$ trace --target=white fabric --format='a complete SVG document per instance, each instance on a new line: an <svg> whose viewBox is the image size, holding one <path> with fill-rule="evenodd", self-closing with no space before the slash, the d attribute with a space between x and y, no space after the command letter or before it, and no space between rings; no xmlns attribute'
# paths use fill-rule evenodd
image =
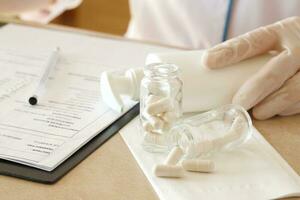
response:
<svg viewBox="0 0 300 200"><path fill-rule="evenodd" d="M160 42L166 44L190 48L193 49L208 48L220 42L222 37L227 9L228 0L162 0L130 0L131 19L126 36L132 38ZM229 38L245 33L258 27L273 23L290 16L300 16L300 0L235 0L229 31Z"/></svg>
<svg viewBox="0 0 300 200"><path fill-rule="evenodd" d="M239 149L229 152L219 154L214 159L216 166L216 172L207 174L203 173L185 173L185 177L180 179L168 179L155 177L152 171L153 166L158 163L163 163L167 155L159 154L153 154L143 151L141 144L141 136L139 132L139 120L135 119L120 131L123 138L140 166L157 193L161 200L206 199L206 200L215 199L248 200L259 199L272 199L291 196L300 196L300 178L261 135L254 127L253 129L254 133L251 139Z"/></svg>

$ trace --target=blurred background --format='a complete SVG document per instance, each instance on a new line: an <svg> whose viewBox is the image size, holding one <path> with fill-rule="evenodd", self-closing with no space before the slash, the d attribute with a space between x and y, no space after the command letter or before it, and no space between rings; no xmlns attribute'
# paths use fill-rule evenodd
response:
<svg viewBox="0 0 300 200"><path fill-rule="evenodd" d="M129 4L128 0L0 0L0 19L17 19L45 24L50 23L63 25L95 31L103 32L118 35L122 35L126 32L128 23L130 18L129 8Z"/></svg>
<svg viewBox="0 0 300 200"><path fill-rule="evenodd" d="M91 30L96 31L104 32L119 35L123 35L126 31L127 27L130 17L128 0L83 0L81 4L76 8L66 11L62 14L50 22L52 23L59 24Z"/></svg>
<svg viewBox="0 0 300 200"><path fill-rule="evenodd" d="M300 0L291 0L287 1L273 0L245 0L241 1L225 0L214 0L210 1L206 0L0 0L0 19L6 17L45 24L50 23L63 25L100 32L118 35L123 35L126 31L126 37L132 39L146 41L189 49L204 49L209 48L225 40L244 34L261 26L267 25L291 16L299 16ZM129 26L130 14L133 16Z"/></svg>

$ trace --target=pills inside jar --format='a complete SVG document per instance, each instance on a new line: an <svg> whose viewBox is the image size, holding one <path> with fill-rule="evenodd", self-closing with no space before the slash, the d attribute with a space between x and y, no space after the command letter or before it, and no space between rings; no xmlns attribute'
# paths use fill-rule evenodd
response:
<svg viewBox="0 0 300 200"><path fill-rule="evenodd" d="M143 143L144 149L151 152L160 152L167 151L171 143L169 135L170 130L181 116L182 92L182 82L179 77L178 67L172 64L157 63L146 66L144 72L144 77L141 82L140 95L140 113L141 125L144 138Z"/></svg>

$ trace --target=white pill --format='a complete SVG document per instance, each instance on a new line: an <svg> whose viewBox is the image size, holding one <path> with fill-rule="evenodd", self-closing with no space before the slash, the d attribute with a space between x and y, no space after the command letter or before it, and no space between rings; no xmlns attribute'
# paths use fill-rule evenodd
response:
<svg viewBox="0 0 300 200"><path fill-rule="evenodd" d="M182 166L185 170L189 171L200 172L204 172L208 173L209 172L213 172L215 169L215 165L213 161L209 160L191 159L186 160L182 161Z"/></svg>
<svg viewBox="0 0 300 200"><path fill-rule="evenodd" d="M165 97L151 104L146 105L145 109L146 110L144 111L150 115L156 115L162 113L167 112L172 110L172 102L170 97Z"/></svg>
<svg viewBox="0 0 300 200"><path fill-rule="evenodd" d="M172 124L167 122L164 122L164 124L163 129L166 130L170 130L172 126Z"/></svg>
<svg viewBox="0 0 300 200"><path fill-rule="evenodd" d="M241 136L244 130L243 127L243 122L244 124L243 118L239 116L233 122L229 130L225 133L223 137L216 139L215 143L219 143L220 145L224 145L239 139Z"/></svg>
<svg viewBox="0 0 300 200"><path fill-rule="evenodd" d="M146 121L146 122L143 123L143 128L146 132L150 132L154 130L154 128L151 124L151 123Z"/></svg>
<svg viewBox="0 0 300 200"><path fill-rule="evenodd" d="M146 119L153 127L155 129L162 129L164 126L164 121L158 117L147 114L149 113L144 112L143 115Z"/></svg>
<svg viewBox="0 0 300 200"><path fill-rule="evenodd" d="M181 158L184 154L183 150L179 147L178 148L177 146L173 148L168 155L166 160L165 163L167 165L176 165Z"/></svg>
<svg viewBox="0 0 300 200"><path fill-rule="evenodd" d="M154 174L158 177L163 177L178 178L183 177L184 173L184 172L181 166L175 165L156 165L153 170Z"/></svg>
<svg viewBox="0 0 300 200"><path fill-rule="evenodd" d="M243 133L246 123L246 122L243 117L239 116L235 118L229 130L229 134L239 136L237 135L241 135Z"/></svg>
<svg viewBox="0 0 300 200"><path fill-rule="evenodd" d="M227 143L229 142L225 139L224 140L224 135L223 137L219 137L212 140L212 141L214 145L214 147L219 148L223 146Z"/></svg>
<svg viewBox="0 0 300 200"><path fill-rule="evenodd" d="M241 136L244 130L243 129L243 123L245 123L243 117L239 116L236 118L235 118L229 130L221 137L216 138L212 140L212 142L214 145L214 147L218 148L230 143L234 141L239 139Z"/></svg>
<svg viewBox="0 0 300 200"><path fill-rule="evenodd" d="M152 117L152 121L151 119L152 123L152 126L156 129L163 129L165 125L165 124L160 118L156 117Z"/></svg>
<svg viewBox="0 0 300 200"><path fill-rule="evenodd" d="M171 123L175 121L177 117L176 118L176 113L171 111L170 112L166 112L161 115L160 118L161 118L166 122Z"/></svg>
<svg viewBox="0 0 300 200"><path fill-rule="evenodd" d="M154 103L164 97L154 95L150 95L146 98L145 103L147 105Z"/></svg>
<svg viewBox="0 0 300 200"><path fill-rule="evenodd" d="M242 128L242 124L244 124L244 122L243 117L239 116L235 118L231 126L230 130L234 130L241 129Z"/></svg>

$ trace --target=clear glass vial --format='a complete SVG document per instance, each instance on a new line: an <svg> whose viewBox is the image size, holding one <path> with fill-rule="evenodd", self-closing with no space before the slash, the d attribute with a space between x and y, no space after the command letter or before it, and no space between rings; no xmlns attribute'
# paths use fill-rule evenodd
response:
<svg viewBox="0 0 300 200"><path fill-rule="evenodd" d="M170 144L168 138L169 138L170 130L182 115L182 81L179 76L179 70L177 66L173 64L161 63L156 63L145 66L144 73L144 77L141 82L140 91L140 117L143 136L143 146L146 151L155 152L160 152L167 151Z"/></svg>
<svg viewBox="0 0 300 200"><path fill-rule="evenodd" d="M170 131L170 136L172 137L173 145L178 145L183 149L187 158L207 157L224 150L231 150L246 142L251 137L252 131L252 121L247 111L242 107L238 105L227 105L216 109L200 114L184 119L176 124Z"/></svg>

